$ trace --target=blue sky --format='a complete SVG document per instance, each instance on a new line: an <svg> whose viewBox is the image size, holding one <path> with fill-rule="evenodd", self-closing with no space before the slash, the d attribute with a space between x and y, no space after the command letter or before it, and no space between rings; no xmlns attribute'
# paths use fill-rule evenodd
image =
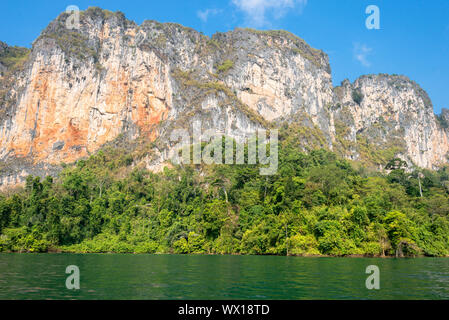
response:
<svg viewBox="0 0 449 320"><path fill-rule="evenodd" d="M76 5L82 10L90 6L97 6L114 11L120 10L130 19L139 24L148 19L164 22L176 22L211 35L218 31L223 32L239 27L253 27L259 29L285 29L306 40L311 46L323 50L329 54L334 82L337 86L345 77L352 81L362 74L377 73L404 74L417 82L429 93L434 105L435 112L439 113L442 107L449 108L449 0L443 0L255 0L213 0L209 1L191 0L89 0L72 0L68 1L54 0L2 0L2 9L0 13L0 40L12 45L29 46L39 35L43 28L69 5ZM367 5L377 5L380 10L380 30L368 30L364 23L369 15L365 13Z"/></svg>

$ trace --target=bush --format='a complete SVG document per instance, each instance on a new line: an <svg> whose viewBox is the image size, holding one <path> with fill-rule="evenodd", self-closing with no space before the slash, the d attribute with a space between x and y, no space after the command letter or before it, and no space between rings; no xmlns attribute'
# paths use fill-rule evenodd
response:
<svg viewBox="0 0 449 320"><path fill-rule="evenodd" d="M309 234L310 235L304 235L298 234L288 239L288 245L289 249L289 253L293 255L319 255L320 253L318 249L318 243L314 236Z"/></svg>
<svg viewBox="0 0 449 320"><path fill-rule="evenodd" d="M224 73L231 69L234 65L234 62L230 60L225 60L221 65L217 66L217 69L219 73Z"/></svg>

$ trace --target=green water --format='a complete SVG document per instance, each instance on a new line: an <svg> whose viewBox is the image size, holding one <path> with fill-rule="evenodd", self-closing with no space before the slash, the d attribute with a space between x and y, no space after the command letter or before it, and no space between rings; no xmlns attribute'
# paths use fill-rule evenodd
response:
<svg viewBox="0 0 449 320"><path fill-rule="evenodd" d="M48 254L0 254L0 299L253 299L257 300L270 299L449 299L449 259L426 258L408 259L329 258L312 258L261 256L188 256L166 255L132 255L112 254L104 255ZM68 265L77 265L80 270L80 290L74 291L65 288L66 277L65 270ZM365 286L366 275L365 270L368 265L377 265L380 270L380 290L368 290Z"/></svg>

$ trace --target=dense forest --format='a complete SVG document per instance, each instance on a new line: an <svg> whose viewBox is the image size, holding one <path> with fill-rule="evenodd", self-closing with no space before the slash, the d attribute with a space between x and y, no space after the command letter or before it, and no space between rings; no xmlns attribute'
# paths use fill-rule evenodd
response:
<svg viewBox="0 0 449 320"><path fill-rule="evenodd" d="M352 255L381 256L449 256L449 167L434 171L411 168L398 159L391 159L382 173L340 158L335 154L322 149L302 151L287 139L280 144L278 174L271 176L259 175L259 165L183 165L166 168L160 173L154 173L135 165L135 156L118 148L106 147L96 154L73 165L66 165L57 178L28 177L23 188L0 195L0 251L6 252L155 253L204 254L226 254L315 255L345 256Z"/></svg>

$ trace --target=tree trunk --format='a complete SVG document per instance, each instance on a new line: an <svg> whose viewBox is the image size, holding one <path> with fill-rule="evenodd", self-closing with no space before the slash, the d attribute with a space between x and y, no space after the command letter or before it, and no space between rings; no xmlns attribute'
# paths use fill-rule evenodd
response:
<svg viewBox="0 0 449 320"><path fill-rule="evenodd" d="M420 193L420 197L422 198L423 197L422 188L422 187L419 175L418 176L419 185Z"/></svg>

